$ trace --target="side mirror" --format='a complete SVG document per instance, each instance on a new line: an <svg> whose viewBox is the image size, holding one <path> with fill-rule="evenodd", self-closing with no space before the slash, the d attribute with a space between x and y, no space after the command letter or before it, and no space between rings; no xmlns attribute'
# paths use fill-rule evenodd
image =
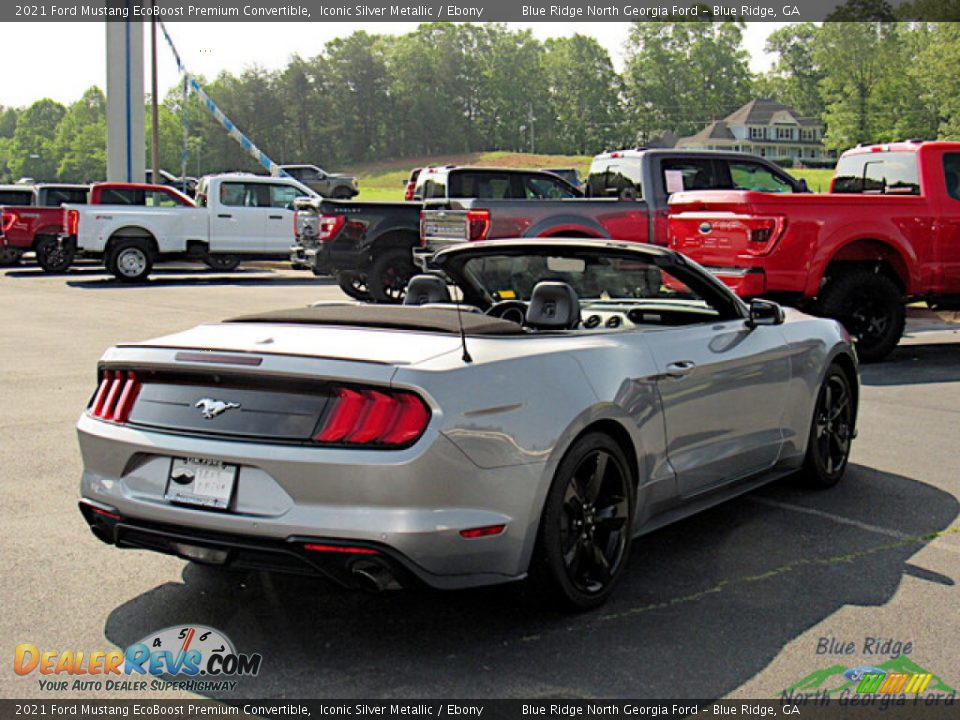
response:
<svg viewBox="0 0 960 720"><path fill-rule="evenodd" d="M785 314L782 307L778 304L768 300L758 299L754 299L750 301L749 310L749 318L746 323L748 327L779 325L783 323L785 319Z"/></svg>

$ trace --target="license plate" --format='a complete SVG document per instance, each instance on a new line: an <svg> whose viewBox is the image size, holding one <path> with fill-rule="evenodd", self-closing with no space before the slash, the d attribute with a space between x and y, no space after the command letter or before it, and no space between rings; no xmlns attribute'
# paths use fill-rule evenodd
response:
<svg viewBox="0 0 960 720"><path fill-rule="evenodd" d="M238 467L220 462L195 458L173 458L165 496L165 500L225 510L229 505L235 484Z"/></svg>

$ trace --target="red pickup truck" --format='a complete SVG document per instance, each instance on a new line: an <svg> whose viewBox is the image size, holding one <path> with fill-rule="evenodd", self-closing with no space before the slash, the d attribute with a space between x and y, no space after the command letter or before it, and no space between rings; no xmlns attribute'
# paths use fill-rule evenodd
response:
<svg viewBox="0 0 960 720"><path fill-rule="evenodd" d="M706 266L743 297L769 297L842 322L857 341L860 358L868 362L882 359L896 347L904 331L905 303L922 300L938 308L960 308L960 143L942 141L908 142L858 147L841 155L829 194L772 194L752 192L677 193L670 198L669 245Z"/></svg>
<svg viewBox="0 0 960 720"><path fill-rule="evenodd" d="M64 213L58 202L56 207L22 206L3 206L0 210L0 247L19 254L33 249L38 263L45 272L64 272L74 261L75 249L72 239L63 237ZM184 206L194 206L193 201L170 186L130 183L96 183L90 186L88 198L85 186L83 198L65 199L60 202L85 203L96 205L148 206L173 203Z"/></svg>
<svg viewBox="0 0 960 720"><path fill-rule="evenodd" d="M86 203L89 189L89 185L50 183L40 184L21 184L9 186L0 186L0 210L3 214L0 218L0 265L14 265L18 263L25 249L30 249L29 245L23 247L20 243L6 242L4 230L11 229L22 219L32 219L47 215L51 209L59 208L62 203ZM53 230L55 236L59 228ZM20 230L14 230L15 235Z"/></svg>

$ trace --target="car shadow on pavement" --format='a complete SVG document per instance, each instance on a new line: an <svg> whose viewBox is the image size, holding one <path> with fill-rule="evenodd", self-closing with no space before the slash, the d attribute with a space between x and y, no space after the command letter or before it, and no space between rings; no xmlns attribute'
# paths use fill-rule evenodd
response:
<svg viewBox="0 0 960 720"><path fill-rule="evenodd" d="M918 344L900 345L883 363L869 364L861 367L861 384L871 386L885 386L953 382L960 381L960 343L943 343L939 344Z"/></svg>
<svg viewBox="0 0 960 720"><path fill-rule="evenodd" d="M185 564L181 583L169 583L121 603L106 620L106 638L122 648L161 628L193 622L225 631L240 652L263 654L260 675L240 680L234 691L211 695L219 699L278 697L298 698L425 697L441 698L548 697L704 698L727 695L765 668L785 645L845 606L880 606L890 601L904 574L941 585L953 580L909 563L917 552L954 522L960 508L953 496L916 480L852 465L841 485L827 492L808 492L791 481L783 481L636 540L625 577L605 607L573 616L521 602L513 588L495 588L449 593L410 591L373 595L337 590L317 581L264 573L233 573ZM810 663L797 677L818 667L814 638L809 645Z"/></svg>
<svg viewBox="0 0 960 720"><path fill-rule="evenodd" d="M3 274L10 278L63 277L67 286L76 288L101 290L172 286L222 286L226 285L243 286L290 286L337 285L336 279L329 277L317 277L307 271L296 277L276 274L272 269L250 267L238 269L227 273L205 268L155 268L148 280L138 283L122 283L104 271L102 267L73 267L62 273L46 273L39 269L29 269L10 271Z"/></svg>

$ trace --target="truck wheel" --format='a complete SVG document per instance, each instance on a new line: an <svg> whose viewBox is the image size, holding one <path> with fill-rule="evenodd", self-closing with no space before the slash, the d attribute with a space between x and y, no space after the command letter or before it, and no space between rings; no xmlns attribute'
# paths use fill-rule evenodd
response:
<svg viewBox="0 0 960 720"><path fill-rule="evenodd" d="M341 271L337 273L337 279L340 289L351 298L364 302L368 302L372 299L368 288L366 275L360 272L354 271Z"/></svg>
<svg viewBox="0 0 960 720"><path fill-rule="evenodd" d="M241 260L237 255L223 254L209 254L204 257L203 262L210 268L217 271L228 272L235 270L239 265Z"/></svg>
<svg viewBox="0 0 960 720"><path fill-rule="evenodd" d="M52 236L45 236L36 243L35 251L37 263L46 273L63 273L71 266L74 259L75 251L71 245L58 243L57 239Z"/></svg>
<svg viewBox="0 0 960 720"><path fill-rule="evenodd" d="M128 239L117 242L108 254L106 265L108 271L114 275L119 281L131 283L140 282L148 277L152 269L153 260L148 246L145 241L137 239Z"/></svg>
<svg viewBox="0 0 960 720"><path fill-rule="evenodd" d="M841 274L829 282L820 294L819 305L820 314L841 321L855 341L858 356L862 362L874 362L883 359L897 346L904 330L906 313L901 291L892 279L871 269L862 268Z"/></svg>
<svg viewBox="0 0 960 720"><path fill-rule="evenodd" d="M343 188L339 188L334 191L332 197L339 200L349 200L354 196L350 190Z"/></svg>
<svg viewBox="0 0 960 720"><path fill-rule="evenodd" d="M11 247L0 248L0 266L11 266L19 263L22 253L22 249Z"/></svg>
<svg viewBox="0 0 960 720"><path fill-rule="evenodd" d="M371 266L368 277L370 294L375 302L396 304L402 302L406 292L407 283L416 271L409 248L393 248L385 251L375 260Z"/></svg>

